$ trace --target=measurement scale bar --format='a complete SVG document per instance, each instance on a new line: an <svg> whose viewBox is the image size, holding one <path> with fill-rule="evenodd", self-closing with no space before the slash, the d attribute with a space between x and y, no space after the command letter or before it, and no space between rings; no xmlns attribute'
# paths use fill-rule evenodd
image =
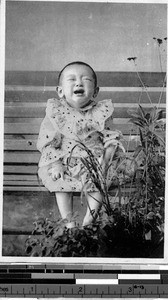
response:
<svg viewBox="0 0 168 300"><path fill-rule="evenodd" d="M164 270L157 269L151 270L144 267L138 268L133 268L129 269L124 266L120 268L116 268L107 266L101 268L96 266L94 270L91 265L82 266L82 265L77 266L69 265L69 268L63 265L38 265L28 266L26 265L20 266L14 265L0 265L0 298L4 297L21 298L60 298L58 297L74 298L149 298L153 299L158 298L168 298L168 267L162 269Z"/></svg>
<svg viewBox="0 0 168 300"><path fill-rule="evenodd" d="M71 279L49 278L16 278L13 277L9 278L0 279L0 287L3 284L41 284L39 285L48 284L55 284L59 285L63 284L76 284L76 280L75 279Z"/></svg>
<svg viewBox="0 0 168 300"><path fill-rule="evenodd" d="M74 274L70 274L68 273L69 274L59 273L61 274L57 273L40 273L42 274L38 273L32 273L31 276L32 279L74 279Z"/></svg>
<svg viewBox="0 0 168 300"><path fill-rule="evenodd" d="M74 274L76 280L77 279L106 279L104 280L109 279L118 279L118 275L116 274L103 274L105 275L101 274Z"/></svg>
<svg viewBox="0 0 168 300"><path fill-rule="evenodd" d="M122 280L123 279L130 279L137 280L135 279L141 280L139 279L146 280L160 280L161 278L160 274L118 274L118 279Z"/></svg>
<svg viewBox="0 0 168 300"><path fill-rule="evenodd" d="M38 284L34 285L26 284L27 285L21 284L5 284L0 286L0 297L10 297L10 296L18 298L19 297L29 297L35 298L42 297L46 298L53 297L57 298L60 297L67 297L71 298L76 297L80 297L84 298L89 297L113 298L117 297L124 298L128 297L153 298L151 299L158 298L168 298L168 285L134 285L128 284L122 285L116 284L118 285L76 285L66 285L44 284L42 285Z"/></svg>
<svg viewBox="0 0 168 300"><path fill-rule="evenodd" d="M119 283L118 279L76 279L76 284L81 285L95 285L93 284L100 285L117 285Z"/></svg>

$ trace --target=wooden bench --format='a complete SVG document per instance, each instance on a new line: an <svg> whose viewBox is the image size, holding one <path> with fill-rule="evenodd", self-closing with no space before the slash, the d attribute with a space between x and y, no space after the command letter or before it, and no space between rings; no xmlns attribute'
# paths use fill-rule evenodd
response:
<svg viewBox="0 0 168 300"><path fill-rule="evenodd" d="M49 211L51 201L46 201L48 198L54 202L53 197L38 180L37 173L38 163L40 155L36 148L36 142L41 122L45 115L45 110L47 99L56 97L55 87L57 80L58 72L30 72L8 71L5 78L5 103L4 126L4 175L3 179L4 187L4 228L3 233L8 235L4 241L4 245L8 248L8 241L11 234L16 235L30 234L32 228L33 220L28 228L24 221L25 215L21 220L19 215L24 211L23 207L20 213L20 208L15 208L16 219L18 219L17 225L8 221L13 218L12 209L13 197L17 198L20 205L25 206L25 211L27 210L27 206L31 198L35 197L36 201L42 199L43 203L48 203L46 207ZM137 128L128 121L130 117L127 111L129 108L137 109L139 100L143 107L147 109L151 107L145 88L142 87L136 73L116 72L98 72L98 82L100 87L100 91L97 100L112 98L114 105L113 123L112 128L121 130L125 138L125 147L128 143L130 152L134 150L138 140L137 132ZM157 105L160 98L160 108L165 109L166 104L166 94L165 87L161 99L160 96L163 90L162 85L164 75L160 73L140 73L143 82L147 88L153 103Z"/></svg>
<svg viewBox="0 0 168 300"><path fill-rule="evenodd" d="M11 71L6 73L5 83L6 85L5 91L4 140L4 191L45 191L46 189L39 182L37 176L37 167L40 155L36 148L36 142L41 122L45 114L45 108L47 99L56 97L55 87L57 78L57 72L19 72ZM145 90L141 85L136 73L114 72L98 72L98 82L101 89L97 100L111 98L114 104L113 127L115 129L121 130L126 140L129 140L129 151L134 151L136 144L136 140L130 140L130 135L133 136L137 135L137 128L129 123L129 116L127 112L128 108L137 108L137 104L139 99L144 108L148 108L151 106ZM160 73L141 73L140 75L147 88L153 103L157 105L162 89L163 75ZM161 101L160 107L165 109L166 95L164 90Z"/></svg>

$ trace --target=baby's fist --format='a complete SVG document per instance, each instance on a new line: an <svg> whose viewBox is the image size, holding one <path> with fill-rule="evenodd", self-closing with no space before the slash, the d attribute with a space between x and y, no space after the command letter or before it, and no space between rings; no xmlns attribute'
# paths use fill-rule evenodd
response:
<svg viewBox="0 0 168 300"><path fill-rule="evenodd" d="M65 168L61 165L56 165L58 166L52 167L49 171L49 173L54 181L58 180L60 177L63 181L64 179Z"/></svg>

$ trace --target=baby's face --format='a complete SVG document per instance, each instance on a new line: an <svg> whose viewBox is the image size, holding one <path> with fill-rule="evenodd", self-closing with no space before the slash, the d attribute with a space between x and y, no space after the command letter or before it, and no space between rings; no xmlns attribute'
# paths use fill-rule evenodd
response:
<svg viewBox="0 0 168 300"><path fill-rule="evenodd" d="M77 65L72 65L67 67L63 72L61 76L60 82L61 82L59 87L57 87L57 90L58 94L61 98L64 97L70 106L71 106L78 109L79 108L85 107L91 99L92 98L97 96L98 91L98 87L95 87L95 82L92 71L90 68L84 65L80 65L76 64Z"/></svg>

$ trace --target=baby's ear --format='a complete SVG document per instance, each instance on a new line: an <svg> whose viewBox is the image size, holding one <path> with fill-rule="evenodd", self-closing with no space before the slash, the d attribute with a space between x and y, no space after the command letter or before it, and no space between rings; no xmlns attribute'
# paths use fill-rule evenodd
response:
<svg viewBox="0 0 168 300"><path fill-rule="evenodd" d="M94 91L93 98L96 98L99 92L99 87L96 87Z"/></svg>
<svg viewBox="0 0 168 300"><path fill-rule="evenodd" d="M56 89L57 95L58 93L59 98L63 98L64 95L63 90L61 86L57 86Z"/></svg>

